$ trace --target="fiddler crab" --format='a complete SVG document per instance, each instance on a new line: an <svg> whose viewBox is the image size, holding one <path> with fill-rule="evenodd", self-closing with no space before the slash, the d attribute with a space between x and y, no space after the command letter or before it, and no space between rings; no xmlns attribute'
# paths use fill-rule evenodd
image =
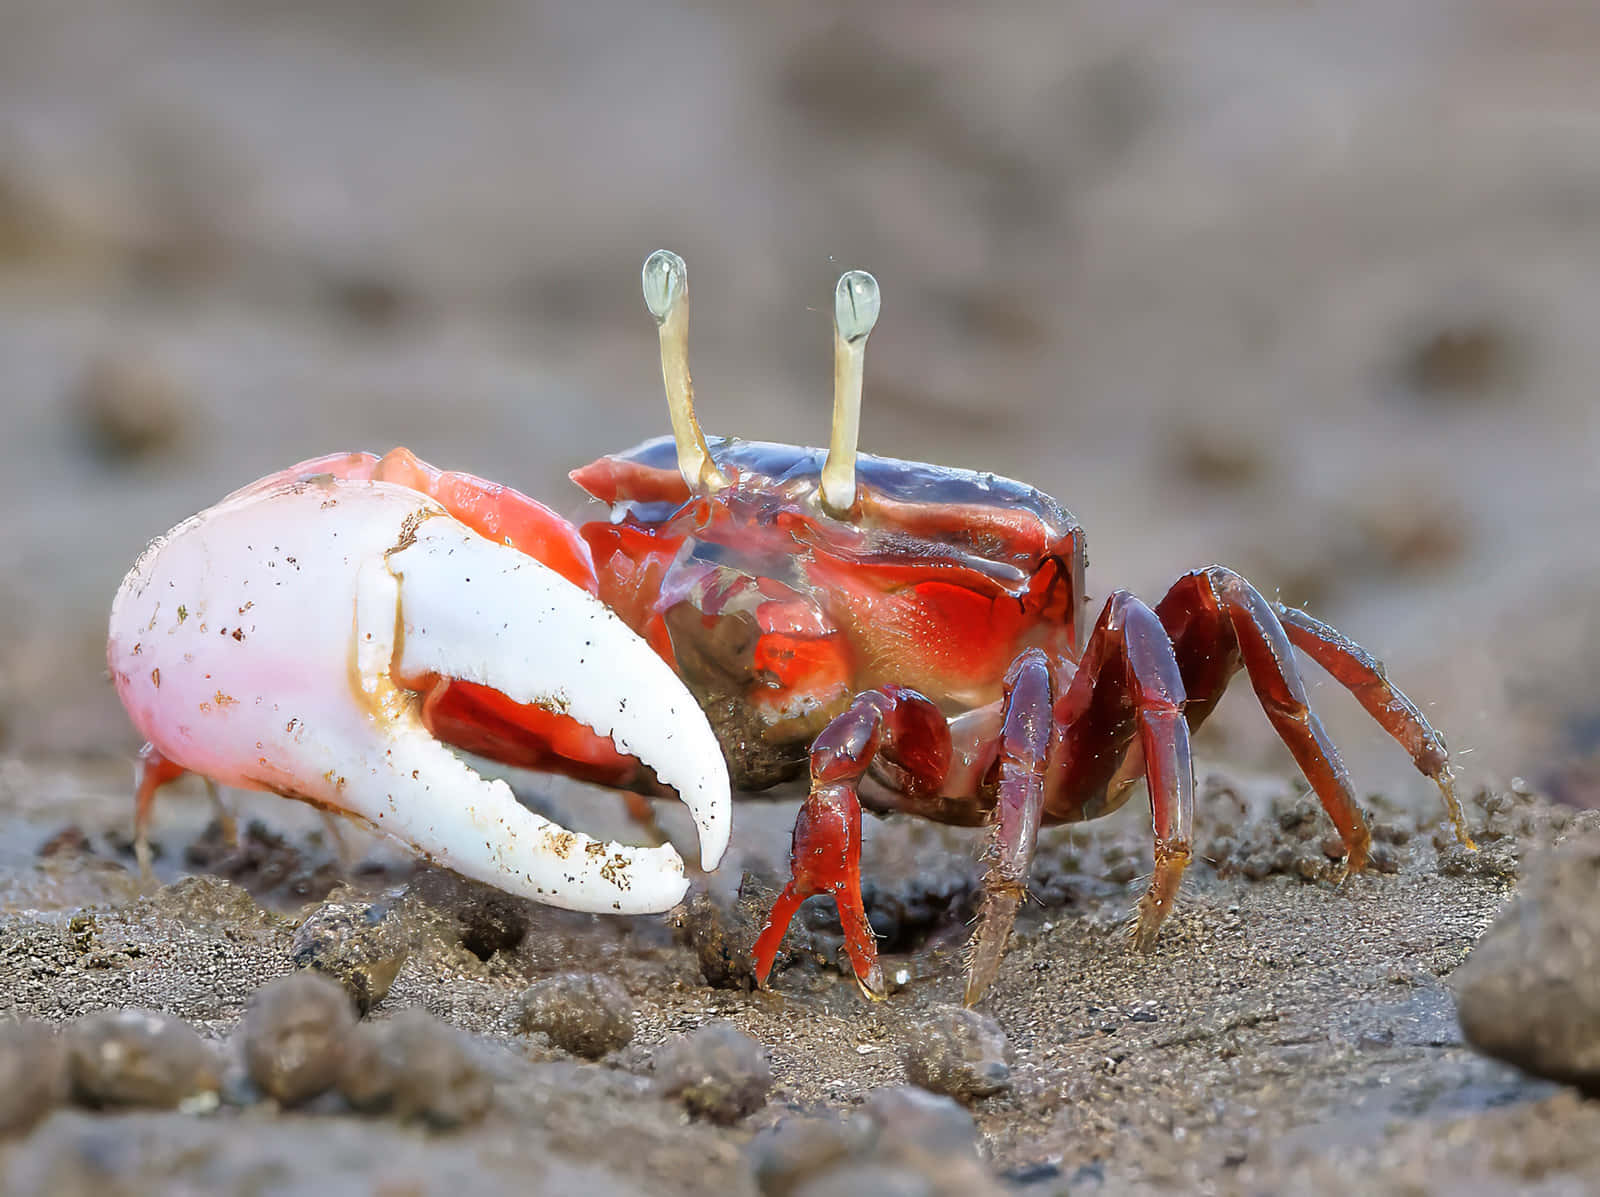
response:
<svg viewBox="0 0 1600 1197"><path fill-rule="evenodd" d="M790 920L807 897L829 894L838 907L853 973L868 996L886 991L860 889L861 808L989 829L983 903L969 949L965 1000L975 1003L995 977L1023 895L1040 827L1111 813L1145 780L1153 810L1154 870L1133 926L1136 947L1151 948L1191 859L1194 782L1190 737L1241 669L1341 836L1348 873L1365 868L1372 838L1339 754L1308 705L1295 648L1343 684L1439 787L1458 838L1470 845L1443 740L1365 649L1305 612L1268 601L1241 576L1216 564L1184 574L1154 607L1119 589L1085 627L1085 537L1074 517L1048 495L1008 478L857 453L864 350L880 309L873 276L847 271L834 294L834 420L828 450L705 437L695 417L687 348L689 293L683 259L658 250L642 270L646 303L656 320L673 433L575 470L570 477L610 513L576 527L512 488L428 466L405 450L318 457L249 485L155 540L126 577L112 606L108 659L118 694L147 743L139 763L136 822L139 857L148 868L147 825L156 788L190 770L218 784L276 792L367 823L461 873L546 903L590 912L659 912L681 901L688 883L675 849L600 843L521 807L504 781L483 779L449 749L613 785L631 796L676 790L697 823L702 867L715 868L730 837L730 785L751 792L810 774L792 836L791 875L753 949L764 985Z"/></svg>

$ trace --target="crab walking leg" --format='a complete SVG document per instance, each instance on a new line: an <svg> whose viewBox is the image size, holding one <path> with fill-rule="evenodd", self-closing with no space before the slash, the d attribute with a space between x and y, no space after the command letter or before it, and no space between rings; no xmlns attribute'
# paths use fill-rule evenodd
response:
<svg viewBox="0 0 1600 1197"><path fill-rule="evenodd" d="M1434 780L1440 790L1457 837L1465 847L1475 848L1454 787L1454 777L1443 738L1434 730L1412 700L1387 680L1381 663L1359 645L1340 632L1297 608L1273 605L1289 641L1345 686L1371 715L1411 756L1418 770Z"/></svg>
<svg viewBox="0 0 1600 1197"><path fill-rule="evenodd" d="M883 731L882 708L872 701L877 695L859 697L854 705L820 734L811 751L811 788L796 817L791 848L791 878L780 895L754 945L757 982L764 985L788 925L804 900L818 893L832 894L845 936L845 944L859 985L869 997L883 997L884 987L874 936L865 912L860 890L861 809L853 784L877 750Z"/></svg>
<svg viewBox="0 0 1600 1197"><path fill-rule="evenodd" d="M237 819L231 807L223 797L219 786L211 778L205 778L204 785L225 846L231 849L238 848L238 834Z"/></svg>
<svg viewBox="0 0 1600 1197"><path fill-rule="evenodd" d="M908 808L941 801L938 793L951 764L951 745L946 719L930 700L912 690L892 686L861 694L816 737L810 752L811 787L796 819L791 850L791 879L775 903L753 948L758 984L765 984L788 925L801 904L812 895L827 893L834 898L845 935L845 944L858 984L869 997L883 997L884 987L875 938L865 912L860 885L861 810L856 788L870 767L884 774L894 792L905 796Z"/></svg>
<svg viewBox="0 0 1600 1197"><path fill-rule="evenodd" d="M1196 725L1211 711L1229 677L1242 664L1268 718L1309 782L1344 842L1346 872L1360 872L1365 868L1372 838L1342 758L1310 706L1288 636L1267 602L1243 577L1223 567L1211 566L1186 575L1176 583L1158 607L1185 670L1185 681L1193 684L1192 722Z"/></svg>
<svg viewBox="0 0 1600 1197"><path fill-rule="evenodd" d="M1150 885L1140 902L1133 937L1136 948L1150 951L1162 923L1170 913L1192 854L1194 779L1188 724L1184 714L1187 696L1170 640L1154 611L1128 591L1113 592L1092 631L1076 676L1055 707L1061 742L1050 781L1051 795L1105 794L1109 784L1115 790L1100 810L1087 803L1079 818L1091 817L1114 807L1124 779L1115 768L1136 736L1151 801L1155 865Z"/></svg>
<svg viewBox="0 0 1600 1197"><path fill-rule="evenodd" d="M184 767L166 758L152 742L146 742L139 752L135 769L135 825L134 848L141 879L148 882L153 876L151 850L148 837L148 827L155 796L161 787L182 777L187 771Z"/></svg>
<svg viewBox="0 0 1600 1197"><path fill-rule="evenodd" d="M1039 832L1045 793L1045 773L1055 729L1053 719L1053 685L1047 656L1035 648L1018 657L1006 675L1002 702L1005 710L995 767L994 831L985 855L990 864L984 880L984 899L977 926L969 943L965 1005L972 1006L980 1000L995 978L1026 887Z"/></svg>
<svg viewBox="0 0 1600 1197"><path fill-rule="evenodd" d="M698 827L703 868L714 868L727 847L731 820L727 768L712 730L672 669L600 601L527 556L478 536L451 519L422 522L410 543L388 554L387 568L399 581L399 615L403 632L395 671L402 679L433 674L488 686L519 702L557 708L613 741L618 751L649 763L663 783L677 790ZM652 849L664 860L671 848Z"/></svg>
<svg viewBox="0 0 1600 1197"><path fill-rule="evenodd" d="M184 776L188 770L164 757L153 743L147 742L140 751L135 769L135 821L134 852L142 881L149 881L153 878L152 855L148 835L148 827L155 796L161 787ZM216 782L206 776L204 785L218 823L224 845L231 850L238 847L238 830L236 816L223 798Z"/></svg>

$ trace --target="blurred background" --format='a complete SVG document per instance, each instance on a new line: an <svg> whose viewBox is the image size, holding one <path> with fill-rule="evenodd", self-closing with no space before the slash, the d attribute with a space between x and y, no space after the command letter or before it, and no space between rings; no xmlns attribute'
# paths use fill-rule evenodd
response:
<svg viewBox="0 0 1600 1197"><path fill-rule="evenodd" d="M845 267L871 269L886 297L867 361L864 449L1018 476L1056 494L1088 528L1094 601L1123 584L1154 600L1182 570L1217 559L1361 639L1449 736L1469 783L1518 774L1576 801L1600 801L1600 103L1600 7L1588 1L1257 3L800 4L615 0L566 5L487 0L248 4L233 0L3 0L0 25L0 753L34 759L125 758L137 744L103 675L104 619L118 581L148 539L242 483L316 453L404 444L438 465L483 473L580 515L568 469L667 429L653 329L639 296L639 263L660 245L685 255L694 284L693 363L708 431L818 444L827 436L831 285ZM1312 692L1365 787L1424 788L1354 704L1319 679ZM1203 743L1213 759L1292 769L1241 685Z"/></svg>

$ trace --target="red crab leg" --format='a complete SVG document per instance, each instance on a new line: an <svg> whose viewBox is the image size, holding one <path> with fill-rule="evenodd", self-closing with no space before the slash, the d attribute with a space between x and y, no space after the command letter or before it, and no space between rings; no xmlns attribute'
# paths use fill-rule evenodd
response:
<svg viewBox="0 0 1600 1197"><path fill-rule="evenodd" d="M1387 680L1381 663L1344 634L1298 609L1276 604L1275 609L1289 640L1351 692L1375 720L1411 755L1418 770L1438 784L1458 840L1469 848L1475 848L1454 788L1454 780L1445 743L1412 701Z"/></svg>
<svg viewBox="0 0 1600 1197"><path fill-rule="evenodd" d="M135 838L135 854L142 878L148 880L152 875L148 827L155 797L161 787L184 776L188 770L169 760L151 743L147 742L140 751L135 769L136 791L136 803L134 824Z"/></svg>
<svg viewBox="0 0 1600 1197"><path fill-rule="evenodd" d="M860 892L861 809L855 787L874 763L893 778L897 788L910 795L935 794L950 765L950 739L946 720L931 701L910 689L887 687L857 696L848 709L829 724L813 743L810 757L811 787L795 822L791 853L791 879L777 900L754 946L758 984L765 984L788 925L804 900L816 894L832 894L845 934L845 945L859 985L871 997L883 997L884 986L875 943Z"/></svg>
<svg viewBox="0 0 1600 1197"><path fill-rule="evenodd" d="M1140 904L1133 940L1140 950L1149 950L1173 905L1192 852L1194 782L1184 682L1166 630L1153 611L1129 591L1116 591L1110 597L1092 631L1076 676L1056 706L1055 719L1060 731L1059 765L1050 779L1050 794L1078 804L1080 813L1051 809L1059 817L1093 817L1097 804L1077 801L1078 794L1105 794L1128 743L1137 733L1151 805L1154 840L1154 873ZM1114 808L1115 795L1107 795L1103 809Z"/></svg>
<svg viewBox="0 0 1600 1197"><path fill-rule="evenodd" d="M1364 870L1372 837L1341 758L1309 704L1288 636L1267 601L1241 576L1217 565L1181 577L1157 608L1169 629L1193 693L1192 723L1198 724L1212 708L1228 678L1242 663L1269 720L1296 760L1340 834L1346 849L1346 871L1357 872Z"/></svg>
<svg viewBox="0 0 1600 1197"><path fill-rule="evenodd" d="M1040 828L1045 794L1045 773L1055 729L1053 718L1053 684L1048 659L1042 651L1032 648L1017 658L1006 675L1003 699L1004 719L999 735L999 750L991 772L995 791L994 832L985 856L990 864L984 880L984 902L969 947L965 1004L976 1004L995 977L1025 889Z"/></svg>

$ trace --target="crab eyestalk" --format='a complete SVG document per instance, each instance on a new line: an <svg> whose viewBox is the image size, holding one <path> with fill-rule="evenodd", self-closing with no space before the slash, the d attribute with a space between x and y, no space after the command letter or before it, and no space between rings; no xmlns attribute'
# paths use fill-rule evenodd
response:
<svg viewBox="0 0 1600 1197"><path fill-rule="evenodd" d="M821 474L821 496L824 509L831 515L842 518L854 510L856 499L855 473L866 342L879 316L880 294L876 279L865 271L849 271L841 276L836 287L834 306L834 404L830 446Z"/></svg>
<svg viewBox="0 0 1600 1197"><path fill-rule="evenodd" d="M663 379L668 401L680 472L690 489L717 492L730 484L715 463L694 411L694 390L688 364L688 339L689 298L686 265L682 257L666 249L653 252L644 263L642 274L645 303L658 324Z"/></svg>

